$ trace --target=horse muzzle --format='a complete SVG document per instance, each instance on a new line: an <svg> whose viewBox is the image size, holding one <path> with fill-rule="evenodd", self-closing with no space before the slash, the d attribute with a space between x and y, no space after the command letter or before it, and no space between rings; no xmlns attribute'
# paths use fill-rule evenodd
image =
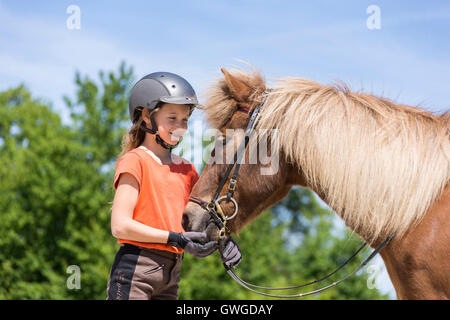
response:
<svg viewBox="0 0 450 320"><path fill-rule="evenodd" d="M183 228L186 232L190 231L201 232L205 232L207 235L208 241L215 240L219 240L219 235L220 229L208 212L204 209L202 207L198 206L191 202L189 202L184 211L182 220L182 224Z"/></svg>

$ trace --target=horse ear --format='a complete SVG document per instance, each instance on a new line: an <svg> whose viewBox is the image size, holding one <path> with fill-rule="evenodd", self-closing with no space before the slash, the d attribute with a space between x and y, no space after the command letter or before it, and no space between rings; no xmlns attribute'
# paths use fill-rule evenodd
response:
<svg viewBox="0 0 450 320"><path fill-rule="evenodd" d="M226 83L230 90L231 94L237 101L242 102L247 102L248 99L251 93L251 88L246 84L237 78L231 75L226 69L222 68L221 69L222 73L225 75L225 79Z"/></svg>

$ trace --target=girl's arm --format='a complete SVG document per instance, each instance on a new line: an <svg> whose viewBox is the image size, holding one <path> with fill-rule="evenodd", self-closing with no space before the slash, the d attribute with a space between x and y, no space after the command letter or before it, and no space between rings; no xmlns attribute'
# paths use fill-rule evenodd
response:
<svg viewBox="0 0 450 320"><path fill-rule="evenodd" d="M145 225L132 219L134 210L136 205L139 193L139 185L136 179L129 173L123 173L120 176L112 207L111 228L112 235L117 238L141 242L162 243L167 243L169 232L167 231L156 229Z"/></svg>

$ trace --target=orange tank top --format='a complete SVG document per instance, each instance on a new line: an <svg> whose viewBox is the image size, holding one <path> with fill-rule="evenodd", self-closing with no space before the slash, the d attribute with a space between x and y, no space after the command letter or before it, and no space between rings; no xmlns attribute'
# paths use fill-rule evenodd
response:
<svg viewBox="0 0 450 320"><path fill-rule="evenodd" d="M186 160L175 155L172 155L174 161L169 165L162 165L153 153L149 150L142 146L128 152L119 159L116 165L116 169L114 179L114 188L117 189L117 185L121 174L126 172L134 176L138 182L140 189L136 205L133 214L133 219L148 226L162 230L178 232L184 232L181 224L183 212L188 200L192 189L199 177L194 165L190 163ZM117 243L128 243L143 247L169 251L177 253L183 252L183 250L166 244L154 243L146 243L123 239L119 239Z"/></svg>

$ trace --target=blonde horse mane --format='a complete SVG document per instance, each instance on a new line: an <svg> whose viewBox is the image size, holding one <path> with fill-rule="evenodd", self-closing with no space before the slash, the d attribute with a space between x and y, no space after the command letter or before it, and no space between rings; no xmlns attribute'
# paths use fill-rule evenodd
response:
<svg viewBox="0 0 450 320"><path fill-rule="evenodd" d="M345 84L326 85L303 78L281 78L264 103L257 129L278 129L279 146L287 161L296 165L303 171L310 187L317 192L324 195L327 203L346 223L349 227L358 233L367 241L375 241L394 233L400 237L411 227L419 222L431 205L443 191L450 179L450 112L438 116L415 107L396 104L387 99L359 92L351 92ZM236 110L236 103L231 98L225 81L221 79L210 89L205 109L208 120L213 127L222 128ZM255 93L249 98L259 102L266 87L265 81L259 72L253 70L253 75L241 70L234 70L231 74L251 87Z"/></svg>

